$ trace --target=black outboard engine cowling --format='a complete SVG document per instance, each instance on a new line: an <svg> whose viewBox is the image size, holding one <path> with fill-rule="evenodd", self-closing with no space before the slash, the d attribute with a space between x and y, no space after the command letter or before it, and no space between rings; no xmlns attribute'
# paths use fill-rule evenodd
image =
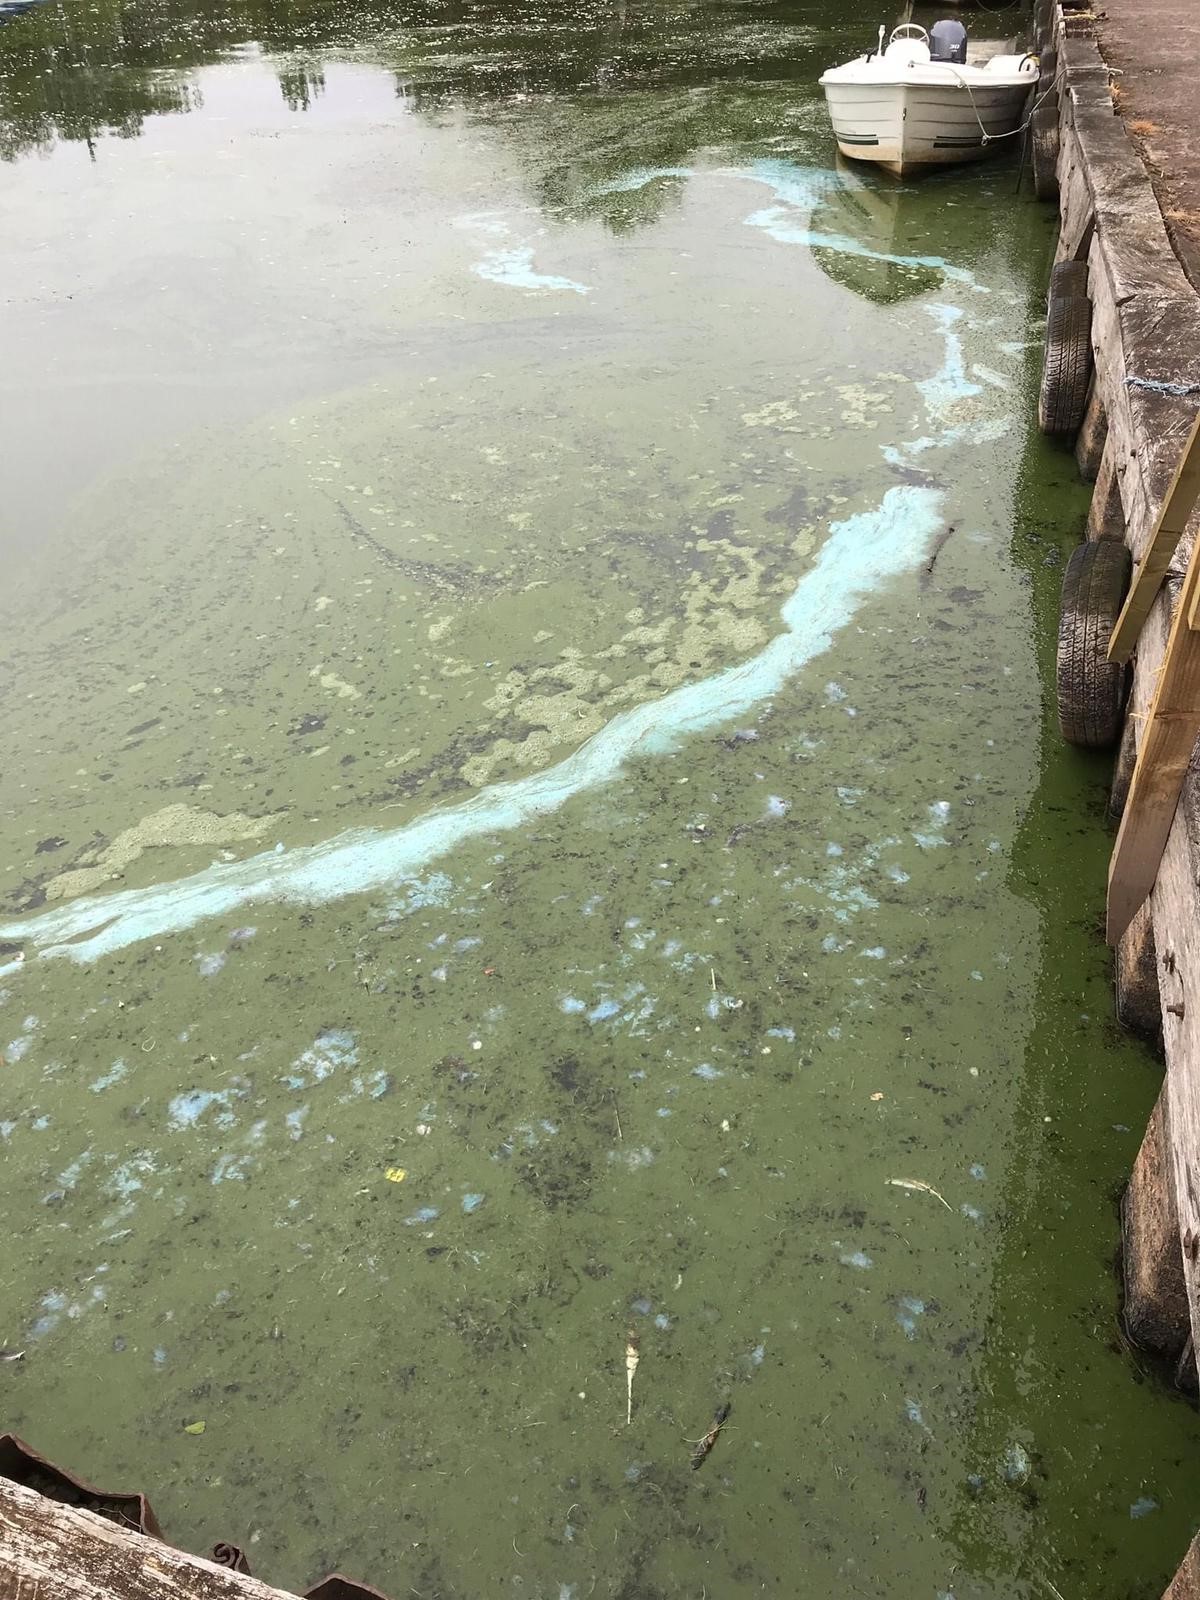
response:
<svg viewBox="0 0 1200 1600"><path fill-rule="evenodd" d="M931 61L966 64L968 35L965 26L955 19L943 19L934 23L928 35Z"/></svg>

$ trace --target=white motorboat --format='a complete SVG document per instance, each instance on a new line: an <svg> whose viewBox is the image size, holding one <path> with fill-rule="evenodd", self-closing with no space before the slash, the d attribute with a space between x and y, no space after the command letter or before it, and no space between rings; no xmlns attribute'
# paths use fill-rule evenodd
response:
<svg viewBox="0 0 1200 1600"><path fill-rule="evenodd" d="M978 159L1003 146L1004 139L1019 129L1027 100L1039 77L1035 56L1005 53L969 56L966 29L954 20L936 23L930 32L911 22L895 27L885 48L882 27L877 48L850 62L827 70L821 78L838 147L847 157L877 163L898 176L918 168Z"/></svg>

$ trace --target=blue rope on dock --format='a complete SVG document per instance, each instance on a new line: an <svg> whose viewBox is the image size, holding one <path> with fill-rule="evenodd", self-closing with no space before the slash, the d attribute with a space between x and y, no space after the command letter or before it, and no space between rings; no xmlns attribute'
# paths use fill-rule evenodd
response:
<svg viewBox="0 0 1200 1600"><path fill-rule="evenodd" d="M1130 376L1124 380L1125 385L1174 396L1186 396L1200 393L1200 382L1181 383Z"/></svg>

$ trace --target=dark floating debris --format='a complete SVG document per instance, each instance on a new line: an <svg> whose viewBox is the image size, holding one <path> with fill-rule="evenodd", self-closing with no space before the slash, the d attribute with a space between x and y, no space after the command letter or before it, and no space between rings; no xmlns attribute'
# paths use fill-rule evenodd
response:
<svg viewBox="0 0 1200 1600"><path fill-rule="evenodd" d="M691 1455L691 1466L694 1471L700 1468L714 1447L718 1437L731 1412L731 1402L725 1402L715 1412L712 1424L707 1433L696 1443Z"/></svg>
<svg viewBox="0 0 1200 1600"><path fill-rule="evenodd" d="M213 1546L210 1557L214 1564L235 1572L250 1575L251 1570L244 1552L240 1547L221 1540Z"/></svg>

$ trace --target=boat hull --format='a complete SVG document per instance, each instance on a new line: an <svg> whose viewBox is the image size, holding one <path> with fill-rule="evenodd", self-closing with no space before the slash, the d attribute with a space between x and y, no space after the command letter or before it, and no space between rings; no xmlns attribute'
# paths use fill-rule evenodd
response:
<svg viewBox="0 0 1200 1600"><path fill-rule="evenodd" d="M880 82L825 83L825 95L838 148L846 157L879 165L899 176L917 169L981 159L1005 147L1002 137L1018 128L1031 85L1027 83L972 86L971 92L955 83L943 85L915 85Z"/></svg>

